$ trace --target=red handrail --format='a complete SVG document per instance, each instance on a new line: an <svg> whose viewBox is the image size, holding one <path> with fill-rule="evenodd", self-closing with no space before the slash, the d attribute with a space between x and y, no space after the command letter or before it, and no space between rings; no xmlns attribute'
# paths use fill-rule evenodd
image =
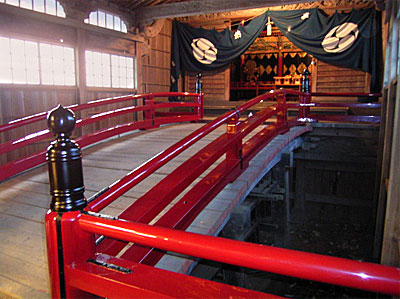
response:
<svg viewBox="0 0 400 299"><path fill-rule="evenodd" d="M91 134L79 138L82 144L88 145L109 137L125 132L136 129L147 129L168 123L188 121L195 121L203 117L203 94L175 92L176 93L158 93L138 95L130 95L99 100L80 105L73 105L68 107L74 111L78 111L105 105L140 99L144 100L171 96L180 97L193 97L195 102L161 102L153 103L141 106L132 106L99 113L83 119L78 120L76 124L77 128L96 122L113 117L135 112L144 111L153 119L150 120L138 121L110 128L98 132L98 134ZM31 168L44 162L44 151L40 151L23 158L9 162L0 166L0 181L27 169ZM29 134L25 137L0 144L0 154L4 154L38 142L47 139L53 135L46 129L35 133ZM0 133L5 132L26 125L41 121L45 119L47 112L21 118L0 126ZM153 111L163 108L173 108L176 107L187 107L194 108L194 113L182 112L184 113L166 112L159 116ZM88 138L85 142L86 137Z"/></svg>
<svg viewBox="0 0 400 299"><path fill-rule="evenodd" d="M78 128L106 119L119 116L130 113L142 111L150 110L151 108L146 106L134 106L130 107L121 108L105 112L101 112L93 115L87 118L78 120L75 127ZM0 145L0 155L23 147L46 139L52 136L48 129L24 136L26 137L20 139L7 142ZM196 108L201 106L197 103L184 103L176 102L174 103L158 103L153 105L152 108L158 109L163 108L186 107L192 107ZM167 116L169 112L165 112ZM181 115L179 112L177 115Z"/></svg>
<svg viewBox="0 0 400 299"><path fill-rule="evenodd" d="M78 220L80 228L87 232L106 236L164 250L240 266L285 275L348 287L400 296L400 268L392 267L376 264L292 250L203 235L160 227L125 221L104 219L82 214Z"/></svg>
<svg viewBox="0 0 400 299"><path fill-rule="evenodd" d="M276 95L283 94L283 90L275 93L264 94L251 100L234 110L225 113L211 122L198 129L167 149L157 155L110 186L108 191L104 193L93 201L88 204L88 209L95 212L98 212L128 191L141 181L153 173L158 169L174 158L182 152L220 126L233 116L244 111L263 100L270 98L274 98Z"/></svg>
<svg viewBox="0 0 400 299"><path fill-rule="evenodd" d="M90 101L88 103L80 104L75 104L65 107L74 111L79 111L106 105L124 102L127 101L147 98L152 97L167 97L171 96L178 97L199 97L199 94L183 92L177 92L163 93L151 93L136 95L127 95ZM23 126L42 120L46 119L47 111L36 114L24 117L9 122L0 126L0 133Z"/></svg>
<svg viewBox="0 0 400 299"><path fill-rule="evenodd" d="M400 293L396 288L400 276L399 269L395 268L306 253L187 233L136 223L129 221L148 222L222 155L226 155L224 160L203 178L155 224L172 228L185 229L212 198L246 169L251 158L275 136L286 131L292 126L300 124L296 118L288 120L287 109L291 107L298 109L300 120L311 118L311 94L294 91L277 90L257 97L237 108L228 112L194 132L150 160L107 188L90 202L83 213L79 211L64 213L61 220L56 212L49 212L46 217L49 259L53 294L58 294L60 275L78 275L82 278L87 276L100 278L98 271L87 265L87 261L95 259L98 252L114 255L121 253L121 259L117 262L123 264L124 259L153 264L160 258L160 253L139 246L139 244L253 268L293 276L385 293L396 294ZM139 199L119 216L126 220L110 220L86 215L98 212L152 173L225 122L228 122L227 131L177 168ZM240 113L261 101L276 98L277 103L259 112L243 121L239 120ZM276 115L276 120L244 143L243 138L270 117ZM67 284L72 278L66 277L66 293L77 297L85 295L75 288L77 284ZM299 96L299 104L286 104L286 93ZM103 240L98 246L93 245L95 233L112 238ZM62 223L61 227L64 250L59 252L58 222ZM150 108L157 105L151 95L145 99ZM122 253L120 252L127 242L137 243ZM61 265L57 254L63 254L65 264ZM108 132L104 130L101 137L93 136L94 139L107 137ZM151 116L147 121L154 121L154 110L150 110ZM121 286L119 282L110 282L110 286ZM81 271L73 271L74 265L79 265ZM75 249L80 246L84 246L81 253ZM179 295L175 290L171 290L171 294ZM97 294L104 295L100 290ZM56 272L63 267L62 272ZM171 116L163 119L175 118Z"/></svg>

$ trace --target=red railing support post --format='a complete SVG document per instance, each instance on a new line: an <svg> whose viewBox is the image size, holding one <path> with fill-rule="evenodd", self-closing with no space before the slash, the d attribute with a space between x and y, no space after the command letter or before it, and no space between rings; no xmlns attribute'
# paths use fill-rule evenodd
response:
<svg viewBox="0 0 400 299"><path fill-rule="evenodd" d="M307 118L309 118L310 112L311 96L310 92L309 94L308 92L305 96L305 105L306 105L304 109L305 109L304 117Z"/></svg>
<svg viewBox="0 0 400 299"><path fill-rule="evenodd" d="M298 118L300 119L304 119L305 117L305 111L304 107L305 101L305 96L303 92L299 97L299 104L300 108L299 106Z"/></svg>
<svg viewBox="0 0 400 299"><path fill-rule="evenodd" d="M310 111L311 95L310 93L303 93L300 95L299 102L299 106L300 104L299 110L299 114L298 118L303 120L309 118Z"/></svg>
<svg viewBox="0 0 400 299"><path fill-rule="evenodd" d="M151 119L152 121L152 127L157 127L155 123L155 111L154 106L153 95L151 94L145 97L144 98L144 105L149 108L144 111L145 120L147 120Z"/></svg>
<svg viewBox="0 0 400 299"><path fill-rule="evenodd" d="M51 290L51 294L52 298L78 298L91 296L90 294L68 286L68 280L65 269L74 262L80 262L85 261L94 255L95 247L94 234L84 232L77 227L78 220L81 214L81 210L87 206L87 202L84 196L84 190L81 155L81 151L78 145L69 138L75 126L75 117L73 112L60 106L50 112L48 116L48 126L57 139L48 147L46 156L48 163L49 172L50 192L52 198L50 209L47 213L45 218L47 249Z"/></svg>
<svg viewBox="0 0 400 299"><path fill-rule="evenodd" d="M300 96L299 102L300 106L299 111L299 117L297 118L304 120L308 118L309 118L310 110L311 97L310 90L310 84L309 77L310 73L306 68L303 72L302 77L302 81L301 90L302 94Z"/></svg>
<svg viewBox="0 0 400 299"><path fill-rule="evenodd" d="M197 114L198 114L200 119L204 118L204 93L200 93L197 97L197 101L200 106L196 109L199 109L197 110Z"/></svg>
<svg viewBox="0 0 400 299"><path fill-rule="evenodd" d="M283 89L282 93L277 96L277 107L276 105L277 113L277 122L280 126L284 127L288 127L287 118L287 114L286 95L286 91L284 90ZM281 135L282 134L286 133L289 129L286 130L282 131Z"/></svg>
<svg viewBox="0 0 400 299"><path fill-rule="evenodd" d="M240 115L238 111L237 112L237 113L232 116L228 121L227 126L227 136L229 140L231 140L235 138L237 139L236 141L232 143L230 147L227 150L226 155L226 159L228 160L232 160L240 162L240 169L238 169L237 174L232 174L233 179L234 179L239 175L241 170L247 167L247 165L243 165L244 162L242 156L242 138L237 138L236 137L239 132L238 128L240 123L239 119Z"/></svg>

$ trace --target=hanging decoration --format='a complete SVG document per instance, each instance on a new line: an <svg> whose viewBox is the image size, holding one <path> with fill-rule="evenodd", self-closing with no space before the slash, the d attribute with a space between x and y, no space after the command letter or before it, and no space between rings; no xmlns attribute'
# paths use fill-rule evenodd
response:
<svg viewBox="0 0 400 299"><path fill-rule="evenodd" d="M322 10L315 8L290 11L269 11L254 19L244 26L240 24L235 32L231 31L227 28L221 32L192 27L187 24L175 21L173 23L171 67L171 91L177 91L177 81L181 70L200 72L215 70L227 65L244 53L264 29L266 25L274 23L282 33L296 46L319 60L338 66L361 70L371 74L371 92L380 91L381 67L382 56L381 41L380 13L373 8L361 10L353 10L349 13L336 13L331 16L326 16Z"/></svg>
<svg viewBox="0 0 400 299"><path fill-rule="evenodd" d="M239 24L235 33L227 28L221 32L214 29L208 30L201 28L194 28L184 23L174 20L173 24L172 43L171 68L171 91L177 91L177 81L181 70L198 72L211 71L226 66L246 51L263 30L267 21L267 15L264 14L248 22L245 26Z"/></svg>
<svg viewBox="0 0 400 299"><path fill-rule="evenodd" d="M379 92L381 88L382 67L381 28L380 13L373 8L358 10L353 10L349 13L341 13L335 12L332 16L328 16L321 10L315 8L291 11L269 11L268 13L274 23L278 28L294 45L318 59L327 63L338 66L365 71L371 74L371 82L370 86L371 92Z"/></svg>

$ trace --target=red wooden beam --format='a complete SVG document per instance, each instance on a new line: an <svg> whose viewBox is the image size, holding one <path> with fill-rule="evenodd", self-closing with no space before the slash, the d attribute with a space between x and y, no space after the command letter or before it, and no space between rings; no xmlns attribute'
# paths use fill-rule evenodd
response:
<svg viewBox="0 0 400 299"><path fill-rule="evenodd" d="M274 107L270 107L258 113L238 126L237 134L231 137L226 134L222 135L201 150L177 168L145 194L118 216L121 218L144 223L148 223L155 217L177 196L184 190L200 175L224 154L237 142L243 138L260 124L277 113ZM115 256L127 243L114 240L104 240L98 247L98 251ZM211 189L211 186L206 187Z"/></svg>
<svg viewBox="0 0 400 299"><path fill-rule="evenodd" d="M153 114L156 109L166 108L183 107L190 107L194 108L194 113L187 114L187 113L172 115L123 124L110 128L104 129L89 135L79 137L77 140L81 147L89 145L112 136L137 129L145 129L157 127L163 124L178 122L193 121L197 121L203 114L201 108L203 104L203 99L202 95L189 93L172 93L173 95L185 97L190 96L194 97L194 102L181 102L167 103L163 102L154 104L150 106L136 106L121 108L93 115L87 118L79 120L75 123L77 128L96 122L113 117L135 112L153 110ZM45 162L45 152L41 151L0 166L0 181ZM53 135L46 129L39 132L33 133L17 140L8 141L0 145L0 155L23 147L46 139ZM70 106L72 110L77 111L104 105L138 99L146 97L164 97L171 93L154 93L156 94L132 95L93 101L86 104ZM15 120L0 126L0 133L6 131L10 130L45 119L47 112Z"/></svg>
<svg viewBox="0 0 400 299"><path fill-rule="evenodd" d="M118 181L111 186L109 191L105 193L89 204L89 209L93 211L98 212L119 197L132 188L142 180L144 179L188 148L196 142L217 128L225 122L227 118L236 113L231 111L226 113L215 121L209 123L197 130L162 152L148 161L138 168L134 170Z"/></svg>
<svg viewBox="0 0 400 299"><path fill-rule="evenodd" d="M105 219L82 214L78 221L80 228L85 231L147 246L226 263L280 274L327 283L399 296L400 292L400 268L393 267L304 252L261 245L197 234L126 221Z"/></svg>
<svg viewBox="0 0 400 299"><path fill-rule="evenodd" d="M287 128L273 124L252 137L252 141L245 144L246 149L243 150L242 162L240 159L226 159L215 168L188 192L153 225L164 227L185 230L193 221L197 216L207 205L227 184L235 179L244 170L240 167L247 164L256 153L278 134ZM159 260L163 256L164 252L140 246L133 245L121 257L138 262L142 262L149 265L155 265ZM253 151L252 147L258 147ZM253 142L257 139L258 142Z"/></svg>
<svg viewBox="0 0 400 299"><path fill-rule="evenodd" d="M267 298L282 298L273 295L258 292L198 278L163 270L148 266L135 263L105 255L99 255L94 262L79 263L67 267L66 271L67 281L70 286L101 297L112 298ZM107 268L98 264L118 266L125 271L124 272Z"/></svg>

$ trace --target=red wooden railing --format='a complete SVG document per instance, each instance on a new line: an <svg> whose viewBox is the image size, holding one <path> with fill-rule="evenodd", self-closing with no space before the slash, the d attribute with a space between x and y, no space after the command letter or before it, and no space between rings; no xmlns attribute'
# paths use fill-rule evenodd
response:
<svg viewBox="0 0 400 299"><path fill-rule="evenodd" d="M152 267L164 253L155 248L286 275L400 296L400 269L392 267L265 246L184 232L187 227L207 204L230 182L236 179L247 167L253 156L277 135L288 131L290 127L310 121L329 120L327 116L311 114L312 108L321 104L311 103L311 94L280 90L262 95L233 110L226 113L191 134L142 165L89 200L85 210L49 211L46 216L46 229L52 297L86 297L89 293L104 297L153 297L157 296L172 297L263 297L267 295L256 292L157 269ZM97 213L176 156L224 123L227 123L227 131L203 148L173 171L116 218ZM192 188L152 226L147 224L197 178L221 157L226 157ZM269 99L274 99L277 103L243 120L239 118L240 114L257 103ZM357 104L325 103L320 107L360 107L379 108L380 104ZM379 122L378 118L343 116L343 121ZM269 124L245 142L244 137L268 120ZM286 103L286 94L298 95L300 103L292 104ZM288 118L287 113L289 107L299 109L299 117ZM121 254L129 241L135 243Z"/></svg>
<svg viewBox="0 0 400 299"><path fill-rule="evenodd" d="M97 122L119 116L133 113L143 111L144 115L144 120L120 124L113 127L104 129L75 139L81 147L83 147L116 135L138 129L148 129L157 127L163 124L188 121L196 121L203 117L203 94L185 93L151 93L153 94L129 95L92 101L85 104L68 106L68 108L75 112L89 109L106 105L122 103L130 101L144 100L144 104L140 106L129 106L109 111L97 113L86 118L77 120L76 125L76 129L81 127ZM4 164L0 166L0 181L45 162L45 147L43 150L24 157ZM8 153L50 138L52 135L49 130L44 128L40 131L32 133L22 138L10 141L0 144L0 155L4 155ZM46 119L47 112L41 113L15 120L0 126L0 133L5 133L20 127L26 126ZM156 98L163 98L168 96L193 98L192 102L156 102ZM192 108L193 112L160 112L159 109L166 108L175 108L182 107Z"/></svg>
<svg viewBox="0 0 400 299"><path fill-rule="evenodd" d="M361 96L377 97L377 94L317 94L280 90L259 96L205 125L89 199L85 212L71 210L67 212L49 211L46 217L46 224L52 297L85 297L90 293L103 297L162 296L185 297L264 297L264 294L157 269L152 266L164 255L157 248L271 272L394 295L400 295L400 269L396 268L241 242L183 232L199 213L225 185L232 181L244 171L252 157L277 135L286 132L290 127L312 121L345 121L379 123L378 116L331 115L311 114L315 107L381 108L379 103L313 103L312 96L356 97ZM153 128L166 123L197 120L203 116L203 98L201 94L178 93L159 93L112 98L69 107L74 111L78 111L104 105L139 99L145 99L144 106L132 106L101 113L77 121L76 128L98 121L138 111L144 111L144 120L120 125L77 138L81 147L130 130ZM176 156L224 123L227 123L227 132L213 141L181 165L128 208L116 220L97 213ZM44 162L44 151L1 166L0 180ZM223 160L152 226L146 225L179 194L223 155ZM0 145L0 153L5 153L50 137L49 130L43 130L27 137ZM0 133L45 119L47 113L41 113L0 126ZM242 121L238 118L240 114L259 102L267 100L276 100L275 104ZM194 97L194 102L156 103L152 98L169 96ZM191 107L194 112L156 112L158 108ZM272 123L243 143L244 137L267 120ZM298 109L298 117L287 118L287 109ZM286 102L286 94L298 97L299 103ZM126 246L127 242L135 242L132 246L117 258L117 254Z"/></svg>

